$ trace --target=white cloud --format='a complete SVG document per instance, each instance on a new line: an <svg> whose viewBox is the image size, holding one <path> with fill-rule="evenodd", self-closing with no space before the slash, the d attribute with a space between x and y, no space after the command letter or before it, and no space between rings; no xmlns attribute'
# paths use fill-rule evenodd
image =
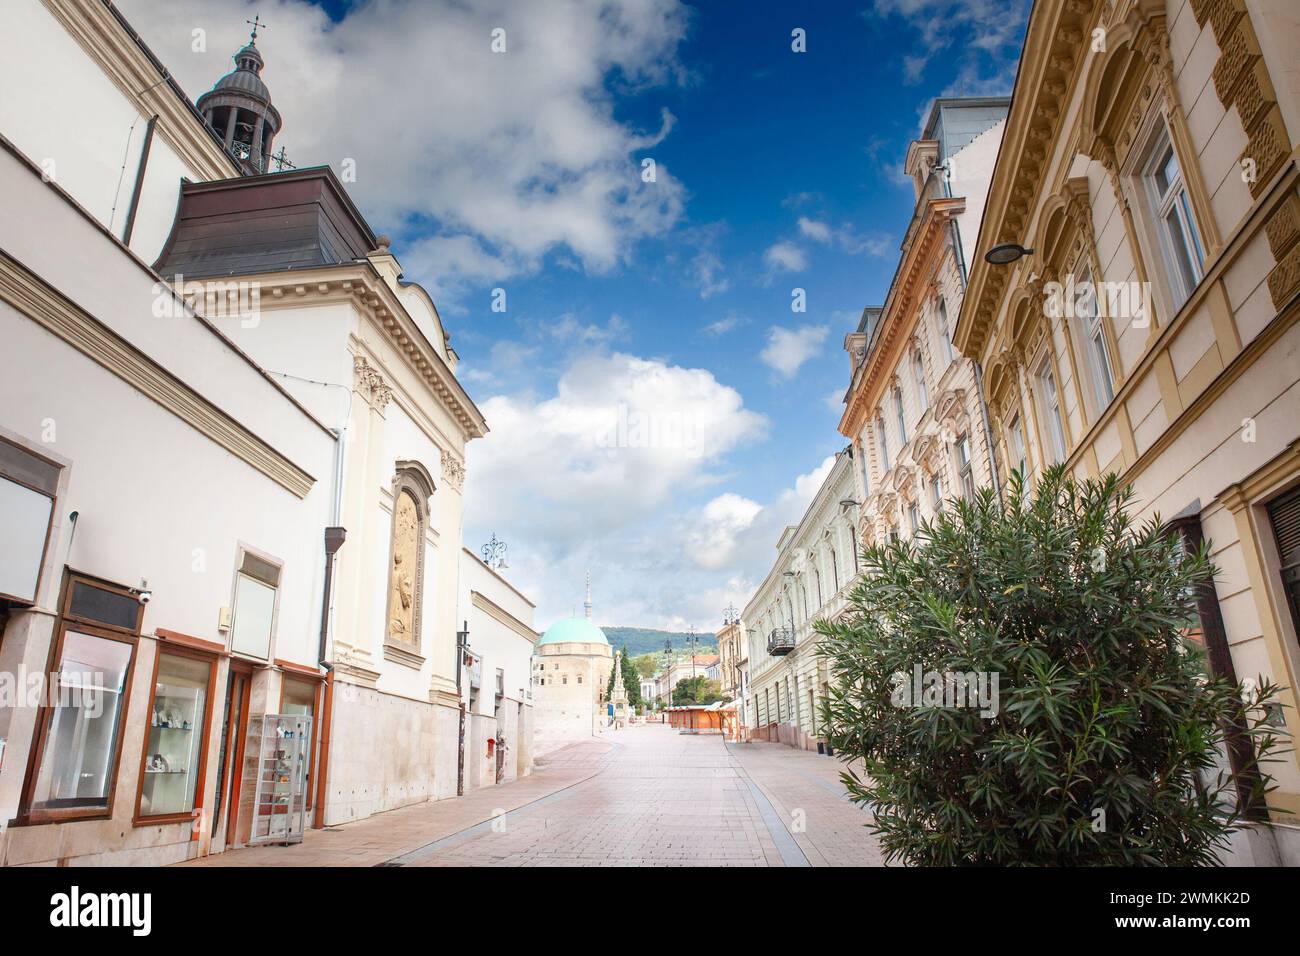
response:
<svg viewBox="0 0 1300 956"><path fill-rule="evenodd" d="M718 337L746 323L745 319L733 312L728 314L723 318L704 326L703 331L705 335L712 337Z"/></svg>
<svg viewBox="0 0 1300 956"><path fill-rule="evenodd" d="M658 130L640 130L616 119L609 84L641 88L671 82L682 72L675 55L690 14L678 0L564 0L543 4L488 0L469 4L448 0L394 0L359 5L335 24L319 7L301 0L263 0L256 8L271 26L258 42L268 63L263 74L285 123L278 141L299 166L355 160L356 178L348 188L378 229L400 233L402 225L436 234L413 248L419 271L404 261L409 277L453 296L466 285L533 271L548 252L569 250L590 272L605 272L628 258L637 240L666 232L682 214L683 189L660 161L655 183L641 183L638 153L655 146L670 130L673 118L664 111ZM122 11L191 95L207 89L230 68L230 55L247 40L242 22L255 8L243 0L120 0ZM491 30L506 29L507 53L491 52ZM206 30L206 53L191 51L193 29Z"/></svg>
<svg viewBox="0 0 1300 956"><path fill-rule="evenodd" d="M805 253L800 247L789 241L781 240L768 247L764 254L764 262L770 270L778 271L801 272L807 267L807 258Z"/></svg>
<svg viewBox="0 0 1300 956"><path fill-rule="evenodd" d="M921 81L928 66L941 52L953 51L947 58L957 62L958 76L941 95L985 95L1009 92L1031 0L876 0L869 13L882 17L897 16L905 20L919 35L919 46L902 57L904 81L912 85Z"/></svg>
<svg viewBox="0 0 1300 956"><path fill-rule="evenodd" d="M798 226L800 233L806 237L822 243L829 243L832 239L833 234L831 228L825 223L803 216L798 219Z"/></svg>
<svg viewBox="0 0 1300 956"><path fill-rule="evenodd" d="M710 500L700 511L687 533L687 549L689 558L702 568L713 570L726 566L734 560L738 535L750 528L762 508L757 502L729 492Z"/></svg>
<svg viewBox="0 0 1300 956"><path fill-rule="evenodd" d="M799 368L819 352L829 333L829 327L808 325L793 329L777 326L771 327L768 332L768 342L760 354L761 360L785 379L793 378Z"/></svg>
<svg viewBox="0 0 1300 956"><path fill-rule="evenodd" d="M500 394L480 403L492 433L468 447L466 494L467 546L494 530L510 543L511 580L538 602L540 625L570 612L573 600L581 601L581 576L589 567L598 586L598 621L653 626L681 610L671 607L693 585L678 575L683 535L670 533L677 515L700 493L721 481L730 455L741 443L761 440L768 426L763 416L745 407L741 395L704 369L692 369L621 353L589 354L571 363L548 395Z"/></svg>

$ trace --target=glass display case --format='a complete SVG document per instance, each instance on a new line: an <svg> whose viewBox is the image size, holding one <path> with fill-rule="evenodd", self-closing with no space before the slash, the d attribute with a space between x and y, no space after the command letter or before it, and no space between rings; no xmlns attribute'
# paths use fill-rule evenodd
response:
<svg viewBox="0 0 1300 956"><path fill-rule="evenodd" d="M212 665L210 661L162 651L159 659L145 743L140 796L139 817L184 815L194 809L199 776Z"/></svg>
<svg viewBox="0 0 1300 956"><path fill-rule="evenodd" d="M254 809L254 819L249 844L301 842L305 827L308 766L310 761L312 717L301 714L275 714L263 716Z"/></svg>

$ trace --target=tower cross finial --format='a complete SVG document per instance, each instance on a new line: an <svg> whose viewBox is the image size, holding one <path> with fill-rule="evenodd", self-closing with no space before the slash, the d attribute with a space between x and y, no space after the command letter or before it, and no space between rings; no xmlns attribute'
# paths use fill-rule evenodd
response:
<svg viewBox="0 0 1300 956"><path fill-rule="evenodd" d="M251 33L251 42L255 44L259 29L264 29L266 25L260 20L260 14L256 14L252 20L246 20L245 22L253 26Z"/></svg>

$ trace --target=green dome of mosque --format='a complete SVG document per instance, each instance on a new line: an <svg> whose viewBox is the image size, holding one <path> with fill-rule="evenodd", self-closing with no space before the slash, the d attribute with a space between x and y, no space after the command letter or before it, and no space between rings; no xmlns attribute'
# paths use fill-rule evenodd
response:
<svg viewBox="0 0 1300 956"><path fill-rule="evenodd" d="M589 620L580 618L566 618L555 623L545 631L538 643L540 645L564 643L587 643L608 645L608 641L603 631Z"/></svg>

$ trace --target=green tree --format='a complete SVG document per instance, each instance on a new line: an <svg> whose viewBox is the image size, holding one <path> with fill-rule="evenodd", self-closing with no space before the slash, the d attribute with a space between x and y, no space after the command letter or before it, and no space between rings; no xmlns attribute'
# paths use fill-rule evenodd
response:
<svg viewBox="0 0 1300 956"><path fill-rule="evenodd" d="M639 706L642 702L640 690L640 675L638 670L633 666L626 647L617 652L621 661L623 683L629 706L634 707ZM611 669L607 683L606 694L607 701L613 694L615 674L619 668L615 667Z"/></svg>
<svg viewBox="0 0 1300 956"><path fill-rule="evenodd" d="M1077 482L1055 467L1031 495L1019 473L1012 475L1005 504L986 488L971 502L955 502L910 541L874 546L863 552L864 574L851 592L849 613L837 622L817 622L833 683L822 707L822 724L842 760L861 759L864 773L841 774L851 799L869 808L887 860L923 865L1212 865L1233 831L1257 814L1269 780L1252 761L1238 774L1216 770L1226 735L1251 746L1261 763L1280 743L1267 717L1278 688L1261 678L1252 697L1225 680L1208 677L1203 653L1185 634L1195 617L1195 592L1213 580L1207 545L1189 553L1155 518L1137 526L1127 513L1133 494L1114 477ZM950 674L984 680L984 709L961 706Z"/></svg>
<svg viewBox="0 0 1300 956"><path fill-rule="evenodd" d="M694 677L680 679L674 687L672 698L674 705L699 704L707 705L723 700L719 681L708 679L705 675L701 674Z"/></svg>

